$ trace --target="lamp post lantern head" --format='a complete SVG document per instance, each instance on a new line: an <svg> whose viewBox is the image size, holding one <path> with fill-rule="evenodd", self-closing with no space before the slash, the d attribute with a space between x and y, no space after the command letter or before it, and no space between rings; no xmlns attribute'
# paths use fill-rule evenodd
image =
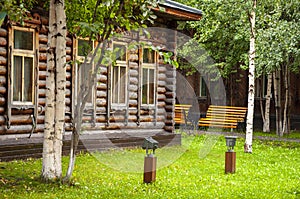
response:
<svg viewBox="0 0 300 199"><path fill-rule="evenodd" d="M228 152L233 152L234 147L236 143L237 136L225 136L227 149L228 149Z"/></svg>
<svg viewBox="0 0 300 199"><path fill-rule="evenodd" d="M155 150L158 148L158 144L159 142L155 140L151 137L147 137L146 139L145 137L142 147L144 149L146 149L146 155L149 156L148 149L149 151L149 149L153 151L153 154L155 154Z"/></svg>

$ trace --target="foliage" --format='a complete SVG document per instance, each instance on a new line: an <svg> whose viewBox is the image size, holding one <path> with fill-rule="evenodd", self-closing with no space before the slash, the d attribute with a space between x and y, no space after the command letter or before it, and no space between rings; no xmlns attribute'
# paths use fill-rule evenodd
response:
<svg viewBox="0 0 300 199"><path fill-rule="evenodd" d="M225 0L227 1L206 0L202 1L192 0L188 1L184 0L180 0L180 2L196 7L202 10L204 14L203 19L197 22L187 23L186 28L191 28L196 30L195 38L202 44L204 49L207 51L207 55L214 59L214 65L220 69L223 77L227 77L230 73L234 73L239 68L248 69L249 33L249 24L248 15L251 4L250 0L243 1ZM299 1L287 0L268 1L259 1L257 6L256 23L257 36L256 37L256 69L257 77L264 73L268 73L283 65L288 64L291 71L298 72L299 68L300 21L300 5Z"/></svg>
<svg viewBox="0 0 300 199"><path fill-rule="evenodd" d="M152 23L156 16L152 12L149 5L156 6L158 1L154 0L107 0L103 2L94 0L71 0L66 2L66 12L69 13L67 20L68 24L68 30L82 37L86 37L91 36L98 39L107 39L110 34L120 33L122 31L127 30L127 31L143 27L146 27L145 24ZM98 35L102 38L97 38Z"/></svg>
<svg viewBox="0 0 300 199"><path fill-rule="evenodd" d="M36 0L18 0L20 1L14 0L0 0L0 27L6 14L7 15L13 20L21 23L22 25L27 16L25 13L28 13L29 11L33 6L36 2Z"/></svg>
<svg viewBox="0 0 300 199"><path fill-rule="evenodd" d="M186 151L178 160L169 165L157 171L156 183L150 184L142 183L143 173L123 173L106 166L105 162L99 162L92 155L88 154L78 156L76 168L73 178L73 186L69 186L56 183L44 184L39 181L39 176L41 160L16 161L4 163L0 161L0 187L1 197L6 198L300 198L300 179L299 175L300 169L299 163L300 159L300 144L274 141L266 141L254 140L256 154L247 154L243 153L243 148L244 140L239 137L235 150L237 154L236 170L236 174L224 174L224 158L226 149L224 137L220 137L211 152L203 159L199 158L199 150L205 140L206 136L197 136L193 137L184 137L183 144L191 142ZM122 159L122 151L111 151L111 155L116 157L118 162L124 162L129 160ZM170 147L171 156L177 150L180 146ZM141 149L129 150L134 154L141 154ZM158 162L162 161L160 153L160 148L157 151ZM143 161L143 152L140 156L141 162ZM66 166L66 159L64 159L64 166Z"/></svg>

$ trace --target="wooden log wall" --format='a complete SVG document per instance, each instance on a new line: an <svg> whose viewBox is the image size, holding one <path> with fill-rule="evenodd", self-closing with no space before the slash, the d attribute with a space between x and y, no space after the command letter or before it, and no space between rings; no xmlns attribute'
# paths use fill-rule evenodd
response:
<svg viewBox="0 0 300 199"><path fill-rule="evenodd" d="M141 65L138 49L129 51L128 58L128 66L127 105L122 109L116 109L110 105L110 66L100 66L100 72L97 76L97 83L95 87L95 101L94 109L87 109L82 119L84 130L94 130L129 129L139 129L143 128L160 129L170 132L174 132L173 113L173 109L175 101L175 85L176 69L169 65L164 64L161 58L157 66L156 79L156 102L154 107L142 107L140 104L140 91L141 83L140 81ZM38 73L37 106L38 114L36 119L37 124L34 129L32 116L35 110L31 109L12 109L10 121L11 125L8 129L6 123L7 99L7 91L8 87L7 83L8 69L8 31L6 27L0 28L0 134L31 133L33 128L35 133L44 131L46 92L47 58L48 26L48 21L46 17L41 17L35 13L36 20L28 21L27 25L36 29L38 33ZM74 103L74 96L75 84L77 77L73 76L74 65L67 64L66 70L66 131L71 130L71 120ZM162 46L166 49L174 49L174 35L167 35L164 33L155 33L150 40L145 37L140 39L144 41L151 42L155 46ZM75 37L68 36L66 44L67 62L74 60L75 58L73 47ZM122 38L122 42L129 42L137 39L135 35L127 35L126 38Z"/></svg>

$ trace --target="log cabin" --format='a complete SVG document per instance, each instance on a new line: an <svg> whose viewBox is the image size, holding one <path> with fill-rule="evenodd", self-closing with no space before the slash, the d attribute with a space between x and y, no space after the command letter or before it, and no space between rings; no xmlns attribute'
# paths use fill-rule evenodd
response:
<svg viewBox="0 0 300 199"><path fill-rule="evenodd" d="M150 136L158 140L161 146L181 143L181 136L174 133L174 123L173 119L175 99L176 69L172 66L164 63L159 57L157 52L145 47L134 50L128 50L128 40L137 39L135 34L130 34L125 37L114 40L110 44L112 48L124 49L126 53L118 57L114 65L105 66L101 67L91 95L85 108L84 115L82 119L84 130L81 136L78 150L101 150L107 147L124 147L141 146L143 139ZM26 20L23 26L6 19L0 28L0 161L4 161L21 158L36 157L41 157L45 112L47 64L48 20L46 15L33 9L30 20ZM84 56L80 49L87 41L69 34L66 43L66 56L67 62L66 73L66 99L65 130L63 150L64 154L68 153L70 142L71 122L74 112L80 83L88 74L84 67L80 67L80 62ZM200 10L169 0L165 0L159 3L159 8L153 8L154 13L158 16L153 26L167 29L176 30L179 21L200 20L202 15ZM176 45L175 34L165 34L161 31L154 33L158 35L140 39L155 46L162 46L174 49Z"/></svg>
<svg viewBox="0 0 300 199"><path fill-rule="evenodd" d="M176 99L176 103L191 104L196 101L200 111L201 117L205 117L208 107L212 104L213 98L210 92L213 88L212 82L205 81L205 76L210 76L207 74L202 74L198 71L191 75L186 75L188 70L177 70L176 96L188 96L181 100ZM225 88L224 100L220 105L243 107L247 107L248 92L248 73L246 70L239 69L234 73L230 74L228 78L221 78L217 81L221 81ZM300 89L299 84L300 74L294 73L290 73L290 82L289 86L290 96L289 108L290 122L290 130L295 131L300 131ZM256 79L255 86L255 94L254 127L254 131L262 131L263 127L263 123L261 106L263 106L263 111L266 99L267 87L267 75L263 75ZM273 85L272 87L272 92L270 114L270 127L271 131L276 131L276 115ZM281 98L282 113L283 113L285 98L285 88L282 82L281 89L281 93L280 100ZM285 78L281 73L281 81ZM190 87L190 90L185 89ZM194 93L192 95L187 93Z"/></svg>

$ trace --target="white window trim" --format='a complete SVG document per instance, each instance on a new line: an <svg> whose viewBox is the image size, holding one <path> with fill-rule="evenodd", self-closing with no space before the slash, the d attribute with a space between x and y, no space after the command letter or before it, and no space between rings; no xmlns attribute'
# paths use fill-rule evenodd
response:
<svg viewBox="0 0 300 199"><path fill-rule="evenodd" d="M12 81L11 82L11 104L14 105L21 105L19 106L26 105L34 105L36 96L37 95L35 87L35 65L37 60L35 60L36 58L36 54L35 56L37 44L36 39L36 33L35 29L31 28L26 28L22 27L12 26L11 42L10 44L12 47L11 58L11 72L10 70L11 79L13 80L14 78L13 73L14 75L14 56L29 57L33 58L32 68L33 66L32 73L32 84L31 82L32 90L32 99L29 103L29 101L25 102L19 101L14 101L13 99L14 93L13 92L14 85L14 81ZM15 49L14 46L14 30L17 30L27 32L32 32L33 36L33 43L32 50ZM24 77L22 77L22 86L24 86ZM24 70L24 68L21 69ZM24 90L23 87L22 90Z"/></svg>
<svg viewBox="0 0 300 199"><path fill-rule="evenodd" d="M76 38L76 47L75 52L76 60L83 64L86 58L88 64L91 60L91 59L88 55L87 57L78 55L79 49L79 45L78 47L79 41L80 40L90 41L89 40L89 38L84 38L78 37L80 38ZM79 73L79 66L77 62L76 61L75 68L76 68L75 73L75 77L77 77L77 79L75 85L75 99L78 99L79 91L79 89L81 82L80 83L81 77ZM92 90L91 102L87 102L85 106L85 108L90 109L94 107L95 100L95 85L93 85ZM95 41L92 41L92 50L91 54L94 50L95 48ZM92 66L92 70L94 70L94 63Z"/></svg>
<svg viewBox="0 0 300 199"><path fill-rule="evenodd" d="M143 107L147 107L151 108L155 106L156 102L155 104L157 93L156 95L157 75L157 70L158 56L157 52L153 50L154 54L154 63L144 63L143 61L143 57L144 49L147 49L147 47L145 47L141 49L142 55L140 59L141 59L142 66L141 69L141 81L142 83L144 78L143 75L143 69L154 69L154 88L153 95L154 93L153 100L153 104L146 103L143 103L143 85L141 85L141 94L140 92L141 106ZM149 96L149 87L146 88L148 88L147 92L147 96ZM149 78L148 76L147 82L149 82ZM151 49L149 46L148 49ZM149 101L149 99L146 100Z"/></svg>
<svg viewBox="0 0 300 199"><path fill-rule="evenodd" d="M110 79L111 79L110 83L111 87L111 91L110 97L111 105L113 109L125 109L123 108L127 106L128 98L127 99L128 91L127 85L129 80L128 79L128 48L127 43L123 42L115 42L115 40L112 44L112 48L114 51L114 45L121 45L125 47L126 51L125 53L126 57L125 61L117 60L116 59L116 64L111 66ZM125 69L125 89L124 94L125 99L124 103L114 103L113 100L114 88L115 88L114 84L113 73L114 67L124 67ZM120 70L118 70L118 79L120 79ZM118 97L119 98L120 98L119 94ZM118 100L119 102L119 99Z"/></svg>

